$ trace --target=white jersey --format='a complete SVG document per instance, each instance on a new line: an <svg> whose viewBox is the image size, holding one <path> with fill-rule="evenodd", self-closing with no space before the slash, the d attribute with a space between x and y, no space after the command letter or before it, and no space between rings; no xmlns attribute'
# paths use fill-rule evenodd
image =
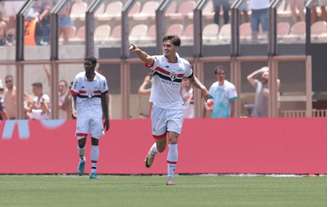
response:
<svg viewBox="0 0 328 207"><path fill-rule="evenodd" d="M153 74L150 100L155 106L166 109L183 109L184 107L183 105L184 103L181 92L181 82L184 77L190 77L193 75L192 68L189 62L186 60L177 56L177 63L169 63L167 59L163 54L158 56L153 56L154 60L154 64L148 67L153 70Z"/></svg>
<svg viewBox="0 0 328 207"><path fill-rule="evenodd" d="M77 96L76 101L76 105L77 115L79 115L79 113L83 113L83 111L87 110L91 111L95 111L95 113L99 112L99 110L102 111L101 102L101 95L108 92L108 87L107 82L105 77L97 72L95 76L93 81L88 81L85 72L80 72L75 77L71 91L72 91L73 95Z"/></svg>

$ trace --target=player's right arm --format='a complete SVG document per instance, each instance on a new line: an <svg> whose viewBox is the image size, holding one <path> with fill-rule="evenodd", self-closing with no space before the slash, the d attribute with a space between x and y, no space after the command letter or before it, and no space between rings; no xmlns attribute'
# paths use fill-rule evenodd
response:
<svg viewBox="0 0 328 207"><path fill-rule="evenodd" d="M136 46L137 45L131 44L130 43L129 51L135 53L138 57L146 66L150 67L154 65L154 60L155 62L154 58L144 51Z"/></svg>
<svg viewBox="0 0 328 207"><path fill-rule="evenodd" d="M71 90L71 94L73 98L72 99L72 114L73 118L76 118L77 113L76 110L77 112L76 107L76 102L79 89L78 90L79 85L78 83L78 79L76 76L75 78L72 85Z"/></svg>

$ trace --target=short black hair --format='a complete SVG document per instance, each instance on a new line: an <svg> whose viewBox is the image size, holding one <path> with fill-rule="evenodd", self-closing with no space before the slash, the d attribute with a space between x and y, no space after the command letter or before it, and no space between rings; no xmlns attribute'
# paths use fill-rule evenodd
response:
<svg viewBox="0 0 328 207"><path fill-rule="evenodd" d="M217 73L223 72L224 74L224 67L222 65L218 65L218 67L217 65L214 71L214 74L219 74Z"/></svg>
<svg viewBox="0 0 328 207"><path fill-rule="evenodd" d="M86 57L85 60L86 61L90 62L94 65L98 64L97 63L97 58L93 56L88 56L90 57Z"/></svg>
<svg viewBox="0 0 328 207"><path fill-rule="evenodd" d="M42 88L43 86L41 82L35 82L31 84L33 85L31 86L35 87Z"/></svg>
<svg viewBox="0 0 328 207"><path fill-rule="evenodd" d="M177 47L179 47L181 45L181 41L179 37L175 35L167 35L163 37L162 41L164 42L170 40L168 41L172 41L170 42Z"/></svg>

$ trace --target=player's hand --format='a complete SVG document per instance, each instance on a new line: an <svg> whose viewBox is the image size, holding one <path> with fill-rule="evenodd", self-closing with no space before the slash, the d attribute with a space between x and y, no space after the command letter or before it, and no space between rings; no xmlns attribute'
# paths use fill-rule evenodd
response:
<svg viewBox="0 0 328 207"><path fill-rule="evenodd" d="M76 110L73 110L72 113L72 118L75 119L77 118L77 115Z"/></svg>
<svg viewBox="0 0 328 207"><path fill-rule="evenodd" d="M209 98L209 94L207 89L206 88L202 88L204 89L201 89L201 96L205 101Z"/></svg>
<svg viewBox="0 0 328 207"><path fill-rule="evenodd" d="M105 119L103 123L103 128L104 126L105 131L108 131L110 127L110 124L109 119Z"/></svg>
<svg viewBox="0 0 328 207"><path fill-rule="evenodd" d="M134 52L137 48L136 45L132 44L130 44L129 49L130 52Z"/></svg>

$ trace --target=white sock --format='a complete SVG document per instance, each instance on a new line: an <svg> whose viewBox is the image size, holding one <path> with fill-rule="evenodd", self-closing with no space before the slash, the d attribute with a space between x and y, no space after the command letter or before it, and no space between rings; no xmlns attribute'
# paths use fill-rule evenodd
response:
<svg viewBox="0 0 328 207"><path fill-rule="evenodd" d="M156 155L158 153L157 146L156 142L151 146L150 150L152 154L152 155Z"/></svg>
<svg viewBox="0 0 328 207"><path fill-rule="evenodd" d="M176 168L176 164L178 160L178 144L168 144L168 148L167 161L167 175L171 177L173 177L175 174Z"/></svg>
<svg viewBox="0 0 328 207"><path fill-rule="evenodd" d="M96 171L96 167L99 157L99 146L97 145L92 145L91 148L91 173L95 173Z"/></svg>
<svg viewBox="0 0 328 207"><path fill-rule="evenodd" d="M85 148L82 148L78 147L78 151L80 159L81 160L85 160Z"/></svg>

